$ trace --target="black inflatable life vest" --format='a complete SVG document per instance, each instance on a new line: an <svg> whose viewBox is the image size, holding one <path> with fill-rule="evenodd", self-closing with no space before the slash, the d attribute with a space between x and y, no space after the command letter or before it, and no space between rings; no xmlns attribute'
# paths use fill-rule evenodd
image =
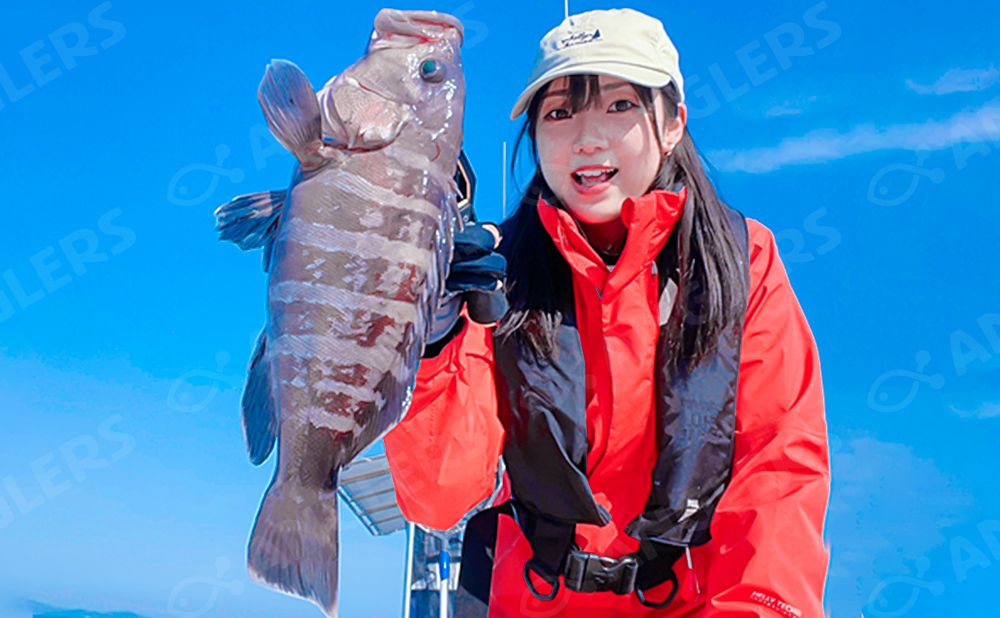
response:
<svg viewBox="0 0 1000 618"><path fill-rule="evenodd" d="M579 552L574 545L576 523L607 525L612 517L595 499L586 477L588 449L584 357L571 298L557 332L557 353L548 361L523 352L515 337L493 339L500 394L507 398L510 414L505 420L504 462L511 483L511 501L478 514L468 524L464 540L459 593L460 605L479 604L484 612L488 600L498 513L512 514L534 551L523 573L530 590L541 599L554 598L562 575L566 586L577 591L613 590L621 594L636 593L645 605L662 608L673 600L678 586L672 567L687 548L709 542L711 519L731 476L737 387L745 306L722 332L714 349L692 368L671 371L665 360L668 323L661 327L657 344L657 365L655 371L656 438L657 456L650 493L644 511L627 525L626 532L640 541L640 551L617 561ZM744 216L726 205L729 222L744 259L744 277L749 287L748 229ZM666 602L647 601L642 592L670 579L675 583ZM673 273L666 248L657 259L661 295ZM547 595L535 590L528 572L533 571L553 587ZM691 295L687 315L702 315L698 295Z"/></svg>

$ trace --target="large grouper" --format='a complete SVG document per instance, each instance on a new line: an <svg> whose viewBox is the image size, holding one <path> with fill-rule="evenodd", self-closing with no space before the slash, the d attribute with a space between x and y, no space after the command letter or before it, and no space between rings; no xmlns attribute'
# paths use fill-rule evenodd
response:
<svg viewBox="0 0 1000 618"><path fill-rule="evenodd" d="M461 149L465 88L460 52L463 32L461 21L436 11L380 10L365 56L315 92L304 74L291 62L275 60L268 65L257 95L271 132L298 160L289 189L239 196L215 211L220 237L246 249L263 247L267 286L268 321L253 351L242 402L244 432L251 461L256 465L265 461L278 441L277 467L258 512L247 550L250 576L265 585L315 602L329 616L338 616L338 471L401 420L409 407L419 361L440 301L452 254L454 233L461 227L455 171Z"/></svg>

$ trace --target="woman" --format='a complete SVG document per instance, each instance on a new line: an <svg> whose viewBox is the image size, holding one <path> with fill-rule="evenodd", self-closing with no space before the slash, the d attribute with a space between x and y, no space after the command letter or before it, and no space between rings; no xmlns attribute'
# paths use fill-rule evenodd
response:
<svg viewBox="0 0 1000 618"><path fill-rule="evenodd" d="M533 74L510 116L527 115L524 129L539 167L517 210L503 225L499 251L509 263L504 290L492 285L502 270L482 228L469 228L453 265L452 289L469 291L468 311L441 316L444 335L425 355L409 416L384 439L400 505L407 519L444 530L492 493L500 453L507 468L495 507L473 519L466 533L462 567L463 591L489 604L489 616L820 616L829 555L821 537L830 484L822 386L816 344L786 275L770 229L720 202L689 135L678 54L659 21L630 9L573 15L544 37ZM511 309L498 320L505 299Z"/></svg>

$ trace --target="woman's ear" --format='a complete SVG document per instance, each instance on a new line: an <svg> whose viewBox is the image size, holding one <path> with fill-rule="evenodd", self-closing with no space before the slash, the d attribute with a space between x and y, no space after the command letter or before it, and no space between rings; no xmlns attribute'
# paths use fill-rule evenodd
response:
<svg viewBox="0 0 1000 618"><path fill-rule="evenodd" d="M664 146L666 155L672 153L682 139L686 127L687 115L687 108L685 103L679 102L676 116L668 120L663 126L663 132L661 136L661 142Z"/></svg>

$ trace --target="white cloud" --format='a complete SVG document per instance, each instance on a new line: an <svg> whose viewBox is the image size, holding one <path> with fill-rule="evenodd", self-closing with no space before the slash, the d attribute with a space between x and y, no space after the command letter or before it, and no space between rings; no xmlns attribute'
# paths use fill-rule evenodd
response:
<svg viewBox="0 0 1000 618"><path fill-rule="evenodd" d="M1000 401L995 402L984 402L975 409L970 411L958 407L952 404L948 408L954 413L960 416L982 420L1000 417Z"/></svg>
<svg viewBox="0 0 1000 618"><path fill-rule="evenodd" d="M823 163L841 159L854 155L892 149L913 150L938 150L950 148L959 143L1000 142L1000 97L972 110L959 112L943 120L932 120L920 123L897 124L879 128L872 124L858 125L844 132L828 129L815 130L798 137L786 138L774 146L759 147L746 149L722 149L709 152L708 157L719 170L760 174L771 172L786 166Z"/></svg>
<svg viewBox="0 0 1000 618"><path fill-rule="evenodd" d="M805 98L801 97L793 100L788 100L774 105L765 113L768 118L796 115L800 115L805 112L809 105L817 100L817 96L813 95Z"/></svg>
<svg viewBox="0 0 1000 618"><path fill-rule="evenodd" d="M952 69L947 72L931 85L924 85L917 83L910 79L906 80L906 84L909 89L921 95L943 95L961 92L968 92L984 90L990 88L1000 80L1000 72L992 65L986 69L962 69L958 68Z"/></svg>

